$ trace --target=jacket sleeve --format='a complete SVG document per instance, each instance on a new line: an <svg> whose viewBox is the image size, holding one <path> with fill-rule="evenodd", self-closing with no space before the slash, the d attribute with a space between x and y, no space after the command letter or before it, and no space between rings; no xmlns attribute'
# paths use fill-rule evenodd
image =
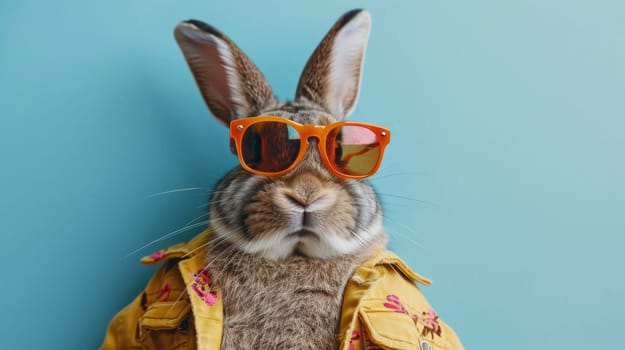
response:
<svg viewBox="0 0 625 350"><path fill-rule="evenodd" d="M191 328L188 317L191 308L185 291L186 286L178 269L178 259L162 261L161 267L155 272L143 291L128 305L115 316L110 323L101 348L103 350L174 349L189 349L194 348L194 333Z"/></svg>
<svg viewBox="0 0 625 350"><path fill-rule="evenodd" d="M142 298L143 300L143 292L128 305L117 314L111 321L107 330L101 350L113 350L140 349L142 348L138 341L136 333L139 319L144 312Z"/></svg>

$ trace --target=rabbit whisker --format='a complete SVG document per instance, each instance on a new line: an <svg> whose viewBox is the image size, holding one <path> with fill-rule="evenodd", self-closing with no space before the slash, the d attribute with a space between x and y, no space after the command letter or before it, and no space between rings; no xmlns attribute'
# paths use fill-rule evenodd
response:
<svg viewBox="0 0 625 350"><path fill-rule="evenodd" d="M208 246L212 246L207 250L206 254L210 253L218 244L226 240L227 236L228 235L238 230L244 226L242 225L240 226L235 228L225 234L226 235L217 236L211 239L205 243L194 249L185 254L183 257L189 256L190 255L196 251ZM220 220L225 218L219 218L215 220L212 221Z"/></svg>
<svg viewBox="0 0 625 350"><path fill-rule="evenodd" d="M205 217L209 215L209 213L205 213L193 219L185 224L183 225L185 226L193 224L198 220Z"/></svg>
<svg viewBox="0 0 625 350"><path fill-rule="evenodd" d="M184 294L185 293L181 293L178 297L167 312L167 314L173 310L173 309L181 299ZM235 245L232 245L223 250L218 256L218 257L228 252L233 249L237 249ZM215 260L214 258L213 260L204 266L198 273L208 270L210 266ZM186 284L185 289L185 290L188 294L191 286L195 281L192 280L190 283ZM213 242L223 238L224 237L218 237L208 242L207 244L209 244L213 243ZM213 273L213 271L210 272Z"/></svg>
<svg viewBox="0 0 625 350"><path fill-rule="evenodd" d="M213 191L209 192L211 193L238 193L241 191L237 190L215 190Z"/></svg>
<svg viewBox="0 0 625 350"><path fill-rule="evenodd" d="M149 195L148 195L144 198L151 198L167 194L189 191L203 190L208 190L208 188L196 187L188 187L190 188L185 188L177 189L161 192L156 193Z"/></svg>
<svg viewBox="0 0 625 350"><path fill-rule="evenodd" d="M218 204L230 201L232 200L229 198L225 198L223 199L217 200L206 202L208 203L204 203L196 207L198 209L205 209L209 207L214 204Z"/></svg>
<svg viewBox="0 0 625 350"><path fill-rule="evenodd" d="M138 248L131 251L124 256L124 259L146 248L147 247L157 243L166 239L182 233L191 229L205 225L209 223L209 221L202 221L195 224L185 226L179 229L170 232L144 245Z"/></svg>
<svg viewBox="0 0 625 350"><path fill-rule="evenodd" d="M398 234L406 239L412 243L418 248L422 249L423 250L428 250L428 248L422 244L418 242L413 240L410 235L408 235L400 231L393 231L393 234ZM391 224L392 225L398 225L405 229L409 232L418 237L418 233L413 229L409 226L395 220L394 220L387 216L384 220L388 220Z"/></svg>
<svg viewBox="0 0 625 350"><path fill-rule="evenodd" d="M432 202L427 201L401 195L377 192L378 196L400 199L405 200L412 201L432 206L436 206L436 204Z"/></svg>

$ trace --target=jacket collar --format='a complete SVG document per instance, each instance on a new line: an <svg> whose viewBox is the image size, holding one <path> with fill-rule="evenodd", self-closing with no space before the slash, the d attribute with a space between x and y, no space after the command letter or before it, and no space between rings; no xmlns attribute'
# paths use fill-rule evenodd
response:
<svg viewBox="0 0 625 350"><path fill-rule="evenodd" d="M205 256L205 248L212 235L212 230L209 228L196 236L191 240L187 242L183 242L157 251L141 259L141 263L145 265L152 265L172 259L186 259L200 255Z"/></svg>
<svg viewBox="0 0 625 350"><path fill-rule="evenodd" d="M187 287L187 291L191 302L197 337L197 350L220 349L223 327L223 308L220 288L211 284L210 272L205 270L207 245L213 233L210 227L188 242L177 244L153 253L141 259L142 264L151 265L172 259L180 259L178 266L183 279ZM349 346L349 340L356 324L357 310L361 300L374 282L384 277L384 271L398 271L409 281L427 286L431 284L430 280L416 273L396 255L381 246L376 246L371 257L357 268L346 286L341 313L341 324L342 340L340 348L346 350Z"/></svg>

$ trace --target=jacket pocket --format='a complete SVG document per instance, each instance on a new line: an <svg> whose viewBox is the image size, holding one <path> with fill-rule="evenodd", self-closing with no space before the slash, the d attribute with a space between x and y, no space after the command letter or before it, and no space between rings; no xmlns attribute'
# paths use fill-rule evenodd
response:
<svg viewBox="0 0 625 350"><path fill-rule="evenodd" d="M391 309L385 306L386 299L376 298L363 300L359 313L359 317L362 323L366 338L368 342L383 349L404 350L449 350L449 342L445 339L443 335L434 334L423 331L423 325L419 323L417 313L409 308L399 310Z"/></svg>
<svg viewBox="0 0 625 350"><path fill-rule="evenodd" d="M149 306L139 320L139 328L138 337L144 349L157 349L190 350L196 348L193 320L190 303L185 300L180 300L176 302L158 302Z"/></svg>

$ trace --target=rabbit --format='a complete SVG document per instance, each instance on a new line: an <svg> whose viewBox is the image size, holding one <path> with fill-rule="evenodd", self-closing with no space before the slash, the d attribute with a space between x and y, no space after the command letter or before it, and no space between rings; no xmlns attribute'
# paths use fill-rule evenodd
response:
<svg viewBox="0 0 625 350"><path fill-rule="evenodd" d="M229 172L216 186L209 204L210 226L213 232L206 258L207 268L222 292L224 317L222 349L337 349L343 290L354 270L371 255L374 246L386 246L387 239L380 202L372 186L364 180L342 179L332 174L324 165L313 138L302 162L294 170L283 176L271 177L252 174L238 167ZM343 120L354 110L358 99L365 53L371 26L371 17L367 11L358 9L348 12L338 19L310 57L303 70L292 102L278 102L268 82L251 60L226 36L212 26L196 20L183 21L175 29L175 38L181 49L207 106L218 121L227 126L234 120L264 115L277 116L302 124L325 125Z"/></svg>
<svg viewBox="0 0 625 350"><path fill-rule="evenodd" d="M464 348L452 328L441 320L419 289L432 283L410 269L399 257L386 249L388 236L383 225L382 207L374 189L363 179L378 170L384 149L390 140L390 130L375 125L345 120L357 103L365 53L371 25L369 12L358 9L347 12L333 25L306 63L293 102L278 102L267 81L255 65L230 39L213 27L196 20L185 21L176 26L174 34L209 110L223 124L230 127L230 149L238 155L241 165L227 173L216 185L208 205L209 227L191 240L158 251L140 260L145 265L161 264L143 291L110 321L101 349L332 349L349 350L376 349L459 350Z"/></svg>

